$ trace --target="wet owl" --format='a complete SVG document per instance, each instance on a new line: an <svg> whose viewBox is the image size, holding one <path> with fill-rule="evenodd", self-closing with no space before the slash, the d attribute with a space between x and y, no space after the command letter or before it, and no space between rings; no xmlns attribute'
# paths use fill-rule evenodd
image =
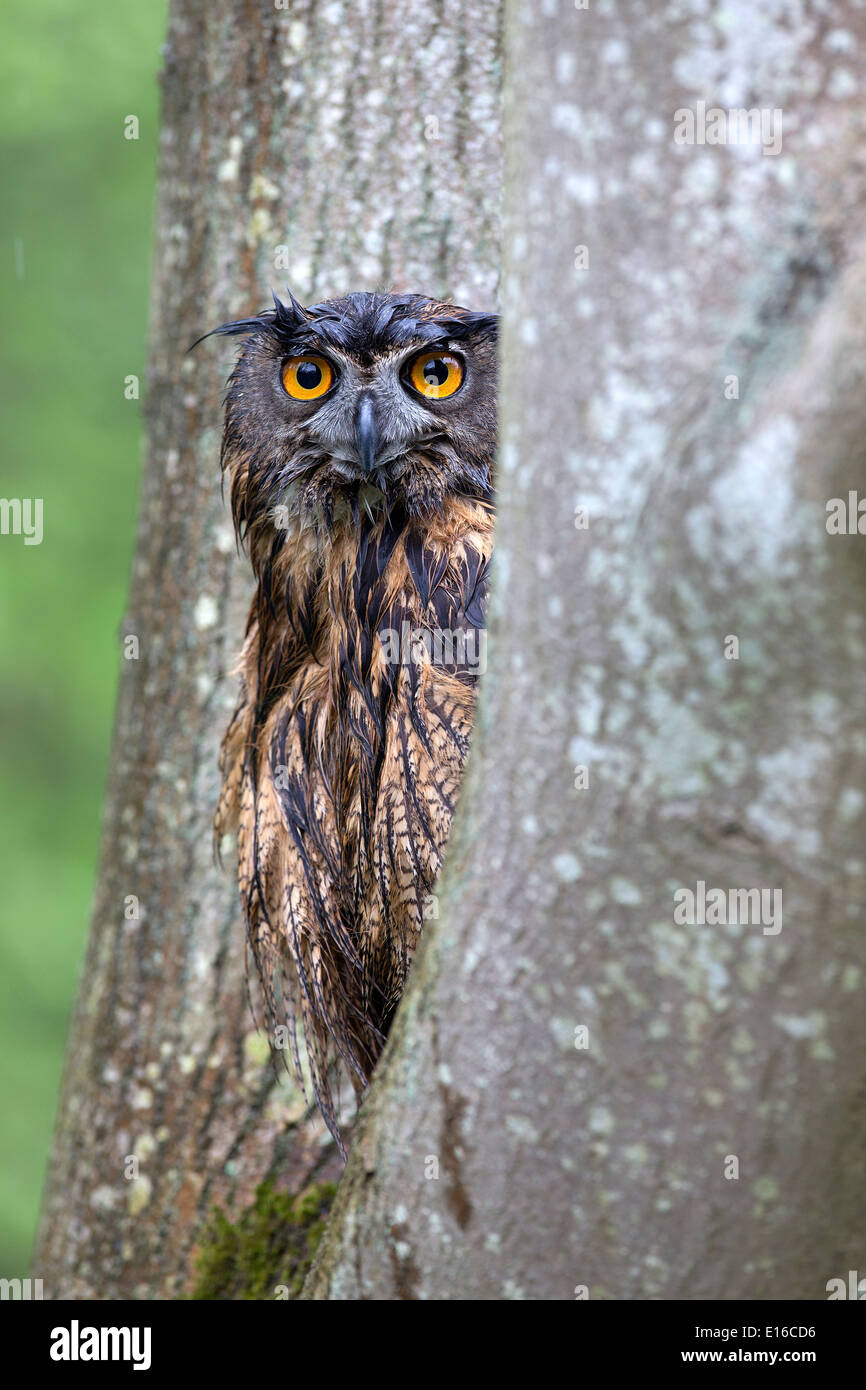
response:
<svg viewBox="0 0 866 1390"><path fill-rule="evenodd" d="M496 432L496 317L416 294L355 293L304 308L295 298L215 331L246 338L227 386L222 458L236 530L250 556L256 583L240 664L240 698L221 747L223 786L216 822L219 836L237 827L238 878L243 913L272 1028L281 1025L299 1075L307 1069L323 1116L342 1150L333 1078L342 1063L362 1091L381 1052L426 917L446 847L469 744L479 676L484 670L485 608L493 541L493 466Z"/></svg>

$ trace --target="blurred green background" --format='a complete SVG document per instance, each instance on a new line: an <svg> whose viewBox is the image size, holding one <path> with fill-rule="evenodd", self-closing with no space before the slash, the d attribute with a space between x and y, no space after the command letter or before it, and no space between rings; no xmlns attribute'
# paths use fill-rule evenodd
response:
<svg viewBox="0 0 866 1390"><path fill-rule="evenodd" d="M166 16L165 0L6 0L0 49L0 168L2 172L2 453L0 497L43 498L43 544L25 547L22 536L0 535L0 1129L0 1277L26 1276L50 1140L68 1022L87 933L119 660L117 633L124 608L134 533L141 439L140 403L124 399L124 376L134 373L144 381L147 305L158 123L158 73ZM140 139L124 139L124 117L139 117Z"/></svg>

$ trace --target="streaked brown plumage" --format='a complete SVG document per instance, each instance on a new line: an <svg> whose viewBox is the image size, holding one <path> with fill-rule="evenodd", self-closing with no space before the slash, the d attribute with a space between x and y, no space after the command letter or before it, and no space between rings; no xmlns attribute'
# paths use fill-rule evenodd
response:
<svg viewBox="0 0 866 1390"><path fill-rule="evenodd" d="M370 1078L400 996L445 849L468 747L482 657L488 571L493 543L491 475L495 436L496 319L422 297L363 294L304 309L296 301L219 331L249 335L228 387L223 453L235 523L249 550L257 584L241 660L241 698L223 742L218 834L237 826L239 887L248 933L273 1026L288 1021L296 1066L305 1045L315 1093L332 1134L340 1135L329 1075L336 1053L361 1089ZM318 396L293 399L319 371Z"/></svg>

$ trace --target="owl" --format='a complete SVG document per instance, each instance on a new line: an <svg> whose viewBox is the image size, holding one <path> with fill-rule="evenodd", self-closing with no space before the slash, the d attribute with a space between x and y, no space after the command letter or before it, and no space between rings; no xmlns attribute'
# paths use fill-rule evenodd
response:
<svg viewBox="0 0 866 1390"><path fill-rule="evenodd" d="M272 1029L279 1028L300 1077L306 1070L325 1121L343 1152L335 1081L344 1067L361 1093L380 1055L426 916L430 916L469 745L479 677L484 668L486 595L493 544L493 465L496 436L496 317L416 294L355 293L306 308L290 297L255 317L225 324L215 332L246 338L227 386L222 458L236 530L250 557L256 584L239 667L241 695L221 746L222 792L215 823L218 837L237 828L238 877L242 910Z"/></svg>

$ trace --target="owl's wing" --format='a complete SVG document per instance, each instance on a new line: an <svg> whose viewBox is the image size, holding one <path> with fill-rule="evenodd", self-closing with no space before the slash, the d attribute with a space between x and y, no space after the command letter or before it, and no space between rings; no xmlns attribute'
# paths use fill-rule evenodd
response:
<svg viewBox="0 0 866 1390"><path fill-rule="evenodd" d="M414 680L405 674L387 724L386 749L371 835L371 861L359 931L359 947L364 967L365 1005L384 1033L399 1000L425 917L436 915L433 893L447 841L468 747L475 702L474 692L464 682L427 669Z"/></svg>
<svg viewBox="0 0 866 1390"><path fill-rule="evenodd" d="M216 821L219 835L237 825L238 882L244 919L265 1002L273 1047L290 1050L297 1077L305 1089L308 1078L326 1123L343 1151L332 1094L333 1050L361 1083L365 1081L382 1040L373 1038L357 1004L361 991L351 974L361 972L356 949L342 922L340 886L345 870L328 776L324 776L318 720L327 716L327 685L318 666L301 669L272 703L263 723L260 676L264 657L258 621L253 620L243 655L241 700L224 740L221 758L224 784Z"/></svg>
<svg viewBox="0 0 866 1390"><path fill-rule="evenodd" d="M490 514L474 505L468 515L451 521L451 529L424 535L410 527L392 561L390 597L379 625L381 657L390 668L391 695L384 732L382 764L369 805L369 865L359 926L359 942L365 977L365 1005L384 1032L398 1002L425 917L435 915L437 907L433 891L445 851L468 750L477 697L477 683L486 655L485 611L493 535ZM401 635L395 652L392 634Z"/></svg>

